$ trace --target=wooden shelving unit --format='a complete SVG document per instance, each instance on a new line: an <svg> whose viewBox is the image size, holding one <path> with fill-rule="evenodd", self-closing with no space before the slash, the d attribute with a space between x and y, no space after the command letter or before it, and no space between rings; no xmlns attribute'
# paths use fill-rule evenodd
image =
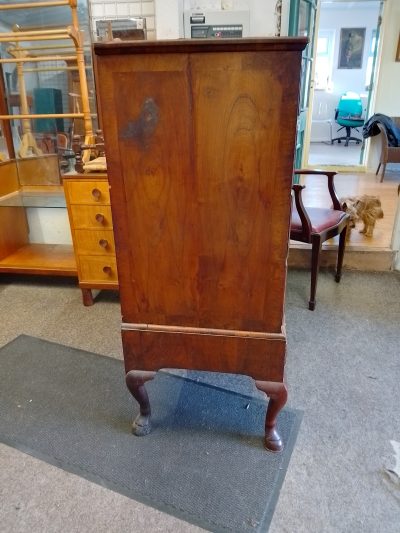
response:
<svg viewBox="0 0 400 533"><path fill-rule="evenodd" d="M77 268L73 249L73 245L45 244L26 244L0 261L0 272L4 273L33 274L59 276L68 276L77 277Z"/></svg>
<svg viewBox="0 0 400 533"><path fill-rule="evenodd" d="M85 134L85 143L91 144L95 143L89 99L85 66L83 33L79 27L76 0L49 0L1 4L0 10L27 10L54 7L69 7L71 14L71 24L66 27L39 30L35 29L22 30L16 26L12 31L0 34L0 42L10 43L8 50L10 58L0 58L0 116L7 143L10 160L3 161L0 156L0 273L14 273L77 277L77 268L73 245L57 244L42 244L30 243L26 207L60 207L66 209L63 188L60 182L57 154L43 155L32 132L32 121L41 118L67 118L78 119L82 121ZM31 114L29 103L29 96L26 92L24 72L39 71L38 62L65 61L68 65L58 70L70 70L75 69L78 73L81 102L80 109L70 113L54 114ZM18 98L19 114L10 114L1 68L3 63L15 63L18 76ZM20 120L22 129L21 146L14 150L10 124L11 120ZM33 67L25 69L25 63L34 63ZM83 157L90 157L88 151Z"/></svg>
<svg viewBox="0 0 400 533"><path fill-rule="evenodd" d="M26 208L39 206L56 207L63 207L64 198L62 185L38 186L20 186L18 177L17 162L14 160L10 160L0 163L0 272L30 274L69 276L77 276L77 267L72 245L50 244L34 244L29 242L29 231Z"/></svg>
<svg viewBox="0 0 400 533"><path fill-rule="evenodd" d="M39 8L68 6L71 11L71 26L39 30L21 30L17 25L12 32L0 33L0 42L13 43L8 49L11 58L0 58L0 64L9 63L15 63L18 80L20 114L0 114L0 120L21 120L22 131L21 144L18 150L18 155L22 158L32 153L36 155L41 155L41 151L38 147L32 131L31 120L45 118L65 118L82 119L84 123L85 139L86 145L95 143L90 107L84 55L84 37L79 25L76 0L54 0L46 2L40 1L15 4L0 5L0 12L6 10L32 9ZM24 63L64 61L73 62L75 66L67 66L66 69L76 68L79 74L79 82L82 112L64 113L34 114L30 113L24 75ZM50 44L57 41L64 42L70 40L73 53L64 54L44 53L37 55L32 54L32 49L43 49L42 45L36 46L28 43L43 42L49 42L48 46L49 50L57 48L58 44ZM29 68L30 73L41 69ZM63 67L56 67L57 70L63 70ZM89 157L89 154L84 154L84 157ZM0 86L0 89L4 90L4 86Z"/></svg>

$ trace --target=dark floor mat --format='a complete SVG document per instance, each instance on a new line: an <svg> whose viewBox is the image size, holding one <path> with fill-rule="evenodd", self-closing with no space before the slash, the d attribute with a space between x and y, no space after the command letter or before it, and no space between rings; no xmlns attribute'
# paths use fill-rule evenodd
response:
<svg viewBox="0 0 400 533"><path fill-rule="evenodd" d="M289 409L282 410L278 422L286 449L280 454L267 453L263 448L263 428L266 403L255 397L198 382L198 373L195 381L161 372L147 385L153 412L153 432L144 438L134 437L130 431L130 423L137 406L125 388L123 365L120 361L27 336L20 336L0 350L0 440L31 455L211 531L267 531L296 439L301 417L300 412Z"/></svg>

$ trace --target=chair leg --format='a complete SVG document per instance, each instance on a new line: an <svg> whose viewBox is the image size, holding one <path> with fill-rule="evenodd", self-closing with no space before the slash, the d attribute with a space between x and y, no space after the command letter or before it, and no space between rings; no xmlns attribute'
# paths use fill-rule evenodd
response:
<svg viewBox="0 0 400 533"><path fill-rule="evenodd" d="M320 255L322 243L320 235L313 235L312 240L312 252L311 275L311 285L309 305L309 310L314 310L316 303L316 295L317 281L319 269L320 261Z"/></svg>
<svg viewBox="0 0 400 533"><path fill-rule="evenodd" d="M338 255L337 260L337 266L335 278L335 281L339 283L341 278L342 268L345 249L346 243L346 236L348 228L347 224L340 234L339 239Z"/></svg>
<svg viewBox="0 0 400 533"><path fill-rule="evenodd" d="M381 167L381 161L378 165L376 172L376 175L378 175L380 167Z"/></svg>
<svg viewBox="0 0 400 533"><path fill-rule="evenodd" d="M382 167L382 172L380 182L383 182L384 178L384 176L386 168L386 163L384 163Z"/></svg>
<svg viewBox="0 0 400 533"><path fill-rule="evenodd" d="M348 126L346 126L346 136L345 147L347 147L348 146L351 135L351 128Z"/></svg>

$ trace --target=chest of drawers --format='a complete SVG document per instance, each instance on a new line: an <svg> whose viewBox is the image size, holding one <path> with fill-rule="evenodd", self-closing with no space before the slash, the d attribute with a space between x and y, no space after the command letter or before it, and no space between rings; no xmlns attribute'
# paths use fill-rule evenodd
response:
<svg viewBox="0 0 400 533"><path fill-rule="evenodd" d="M285 403L287 395L284 379L286 344L284 304L293 167L302 51L307 43L305 38L276 39L234 39L161 41L136 43L95 43L100 107L107 151L107 160L116 238L122 314L122 336L127 386L139 404L139 414L134 423L135 435L145 435L151 430L150 405L145 385L160 368L180 368L244 374L252 377L257 387L269 396L265 427L265 446L272 451L282 450L283 442L276 428L277 415Z"/></svg>
<svg viewBox="0 0 400 533"><path fill-rule="evenodd" d="M79 285L82 291L84 305L88 306L93 304L92 289L118 289L118 281L115 254L115 248L108 179L106 174L86 175L88 174L65 174L63 181L78 271Z"/></svg>

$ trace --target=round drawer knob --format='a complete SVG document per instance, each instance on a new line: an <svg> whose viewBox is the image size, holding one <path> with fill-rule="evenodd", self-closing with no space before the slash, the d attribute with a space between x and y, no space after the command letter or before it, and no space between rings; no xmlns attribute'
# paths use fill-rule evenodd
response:
<svg viewBox="0 0 400 533"><path fill-rule="evenodd" d="M100 239L99 241L99 245L103 248L107 248L109 245L108 241L105 239Z"/></svg>
<svg viewBox="0 0 400 533"><path fill-rule="evenodd" d="M110 275L112 274L112 270L110 266L104 266L103 269L102 269L105 274Z"/></svg>
<svg viewBox="0 0 400 533"><path fill-rule="evenodd" d="M95 220L100 224L104 224L105 222L105 216L103 214L99 213L98 212L95 216Z"/></svg>
<svg viewBox="0 0 400 533"><path fill-rule="evenodd" d="M99 201L101 197L101 191L99 189L95 188L92 191L92 195L95 200L95 201Z"/></svg>

